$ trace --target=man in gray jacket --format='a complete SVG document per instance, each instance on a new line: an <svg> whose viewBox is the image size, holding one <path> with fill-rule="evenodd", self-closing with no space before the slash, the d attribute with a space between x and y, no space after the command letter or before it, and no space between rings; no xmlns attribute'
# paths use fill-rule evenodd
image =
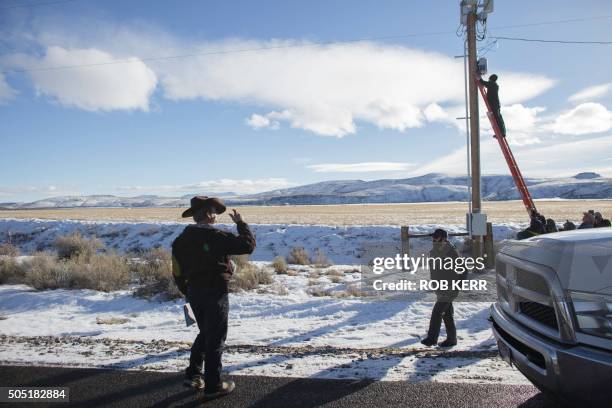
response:
<svg viewBox="0 0 612 408"><path fill-rule="evenodd" d="M453 268L445 268L445 260L452 259L453 265L455 260L460 257L457 250L448 240L448 233L442 229L436 229L432 235L433 248L430 252L430 258L429 267L432 281L437 281L442 285L444 281L448 285L448 289L439 289L435 291L436 295L436 302L433 308L428 332L426 337L421 342L423 345L432 346L437 344L439 334L442 321L444 322L446 328L447 338L438 345L441 347L454 347L457 343L456 329L453 316L454 312L452 301L458 296L458 291L452 289L452 282L458 280L462 279L464 275L457 274Z"/></svg>

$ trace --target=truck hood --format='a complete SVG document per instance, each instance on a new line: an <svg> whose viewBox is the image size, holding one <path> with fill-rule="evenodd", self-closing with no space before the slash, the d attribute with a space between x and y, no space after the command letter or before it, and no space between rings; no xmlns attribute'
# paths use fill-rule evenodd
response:
<svg viewBox="0 0 612 408"><path fill-rule="evenodd" d="M549 267L555 271L564 289L612 295L612 228L597 228L540 235L523 241L508 241L500 251L507 255Z"/></svg>

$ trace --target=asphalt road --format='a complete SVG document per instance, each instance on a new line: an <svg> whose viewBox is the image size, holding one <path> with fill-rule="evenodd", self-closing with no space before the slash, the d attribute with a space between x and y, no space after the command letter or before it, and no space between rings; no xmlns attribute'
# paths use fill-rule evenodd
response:
<svg viewBox="0 0 612 408"><path fill-rule="evenodd" d="M97 407L191 407L203 405L213 407L315 407L319 406L336 407L366 407L371 406L382 408L397 406L434 407L550 407L555 406L533 387L524 385L445 384L429 382L413 383L364 380L359 381L232 376L237 386L235 392L223 398L203 403L196 392L182 386L182 373L167 373L66 368L2 366L0 370L0 386L39 386L70 387L70 406ZM38 403L21 405L39 407L47 405ZM68 406L64 403L55 406Z"/></svg>

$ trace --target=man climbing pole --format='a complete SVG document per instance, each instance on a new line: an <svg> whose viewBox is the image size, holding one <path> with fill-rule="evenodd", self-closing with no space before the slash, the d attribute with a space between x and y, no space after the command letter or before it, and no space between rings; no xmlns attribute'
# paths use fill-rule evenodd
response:
<svg viewBox="0 0 612 408"><path fill-rule="evenodd" d="M479 77L479 82L487 88L487 99L491 110L497 122L499 128L503 137L506 137L506 131L505 126L502 115L501 116L499 97L498 93L499 91L499 87L497 83L498 78L496 74L489 75L489 81L486 81Z"/></svg>

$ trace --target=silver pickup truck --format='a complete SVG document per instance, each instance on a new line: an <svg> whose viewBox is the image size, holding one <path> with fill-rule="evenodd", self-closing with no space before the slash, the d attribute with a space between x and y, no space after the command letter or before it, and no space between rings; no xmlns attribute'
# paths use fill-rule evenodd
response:
<svg viewBox="0 0 612 408"><path fill-rule="evenodd" d="M597 406L612 406L612 228L599 228L547 234L520 241L507 241L496 258L496 275L498 300L491 308L493 330L501 357L515 366L538 388L562 401Z"/></svg>

